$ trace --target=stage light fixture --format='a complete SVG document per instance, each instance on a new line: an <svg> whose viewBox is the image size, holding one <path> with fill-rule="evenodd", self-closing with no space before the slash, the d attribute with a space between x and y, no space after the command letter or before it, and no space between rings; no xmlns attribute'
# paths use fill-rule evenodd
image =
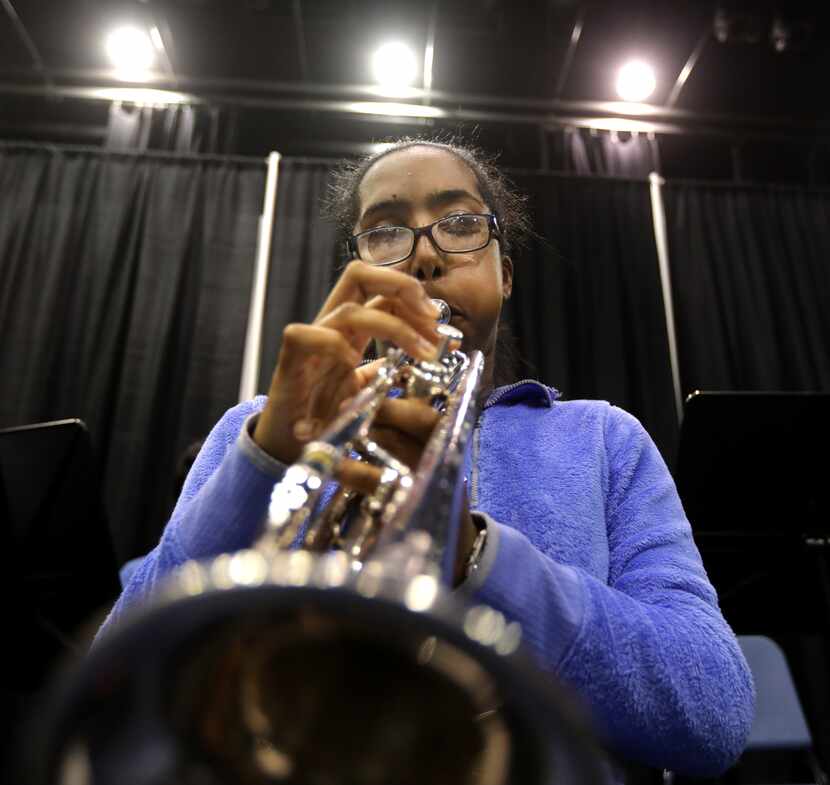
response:
<svg viewBox="0 0 830 785"><path fill-rule="evenodd" d="M643 61L633 60L622 66L619 71L616 83L616 89L618 94L624 101L641 102L647 99L653 92L656 86L656 79L653 68Z"/></svg>
<svg viewBox="0 0 830 785"><path fill-rule="evenodd" d="M133 80L139 80L145 77L155 61L155 46L149 34L141 29L134 27L122 27L114 30L107 36L105 48L109 57L121 78Z"/></svg>
<svg viewBox="0 0 830 785"><path fill-rule="evenodd" d="M418 66L414 52L406 45L400 42L388 42L377 49L372 58L372 71L376 80L382 87L393 90L398 89L405 89L410 86L417 76Z"/></svg>

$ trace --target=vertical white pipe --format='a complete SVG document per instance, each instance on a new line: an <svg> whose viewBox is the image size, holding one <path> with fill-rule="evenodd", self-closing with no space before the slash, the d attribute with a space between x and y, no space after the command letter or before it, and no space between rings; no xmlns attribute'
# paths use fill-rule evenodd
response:
<svg viewBox="0 0 830 785"><path fill-rule="evenodd" d="M669 352L678 424L682 424L683 414L683 403L680 379L671 279L667 241L665 213L662 192L663 178L655 172L649 174L651 204L654 233L660 274Z"/></svg>
<svg viewBox="0 0 830 785"><path fill-rule="evenodd" d="M280 154L272 151L267 160L267 176L262 215L259 220L256 258L249 309L249 313L243 357L239 396L240 401L248 400L256 395L260 366L261 348L266 294L277 190Z"/></svg>

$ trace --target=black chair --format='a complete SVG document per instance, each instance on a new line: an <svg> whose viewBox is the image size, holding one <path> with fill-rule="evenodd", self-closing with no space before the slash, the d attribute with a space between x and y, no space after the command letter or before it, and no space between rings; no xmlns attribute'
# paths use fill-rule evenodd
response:
<svg viewBox="0 0 830 785"><path fill-rule="evenodd" d="M744 753L736 764L716 781L725 785L790 785L798 784L828 785L828 779L816 756L813 741L784 652L773 640L764 636L738 636L738 641L753 675L757 696L755 717ZM674 785L694 781L665 770L663 777L663 785Z"/></svg>

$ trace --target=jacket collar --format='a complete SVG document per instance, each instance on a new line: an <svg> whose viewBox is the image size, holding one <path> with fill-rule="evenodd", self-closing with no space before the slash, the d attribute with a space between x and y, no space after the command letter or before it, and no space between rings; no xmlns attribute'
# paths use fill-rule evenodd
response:
<svg viewBox="0 0 830 785"><path fill-rule="evenodd" d="M522 402L544 406L548 408L552 407L554 402L561 397L561 393L556 389L545 385L533 379L525 379L515 383L497 388L491 391L482 409L486 409L497 404L509 404Z"/></svg>
<svg viewBox="0 0 830 785"><path fill-rule="evenodd" d="M554 402L561 397L561 392L555 388L549 387L534 379L526 379L493 389L488 396L483 406L482 411L499 404L505 405L519 403L524 403L551 408ZM398 388L393 388L388 392L388 397L397 398L401 396L402 390Z"/></svg>

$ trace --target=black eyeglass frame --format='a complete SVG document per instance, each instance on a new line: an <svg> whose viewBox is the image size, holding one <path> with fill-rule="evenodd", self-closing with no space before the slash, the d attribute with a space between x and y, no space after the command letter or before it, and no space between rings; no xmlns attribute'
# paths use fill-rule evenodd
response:
<svg viewBox="0 0 830 785"><path fill-rule="evenodd" d="M432 245L442 253L469 253L486 248L493 239L502 240L501 231L495 214L489 213L460 213L443 217L427 225L415 228L401 225L393 225L373 228L352 236L346 241L347 254L354 258L359 259L373 266L388 266L399 264L411 257L421 236L427 235ZM486 242L474 248L461 251L444 250L433 235L433 228L438 224L449 219L465 216L484 217L488 219L488 236ZM361 258L358 247L358 239L381 229L408 229L414 234L411 249L407 255L394 261L376 263L370 262Z"/></svg>

